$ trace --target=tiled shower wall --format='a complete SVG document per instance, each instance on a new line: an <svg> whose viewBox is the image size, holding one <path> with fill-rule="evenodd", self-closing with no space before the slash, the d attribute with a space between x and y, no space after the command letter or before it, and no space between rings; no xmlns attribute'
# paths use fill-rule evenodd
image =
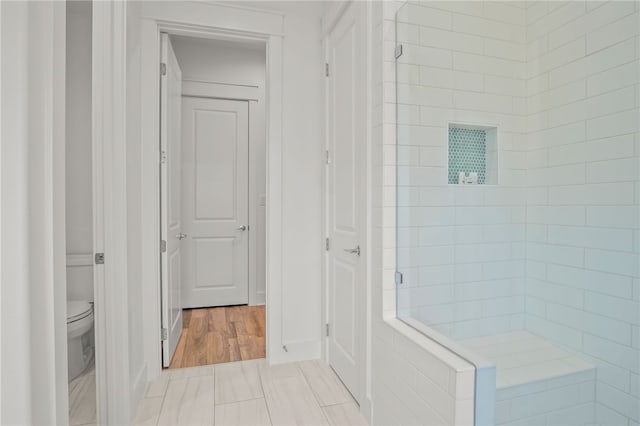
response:
<svg viewBox="0 0 640 426"><path fill-rule="evenodd" d="M398 67L398 266L407 279L398 292L398 315L414 317L455 338L492 334L522 327L590 357L598 367L596 422L600 424L634 425L640 422L640 208L639 158L640 154L640 76L639 2L458 2L442 3L429 1L409 5L411 11L399 16L398 40L407 47ZM457 187L446 186L446 127L449 122L500 126L500 186ZM388 22L385 31L385 123L394 124L394 33ZM396 159L393 130L389 125L384 134L385 185L392 185ZM385 243L385 311L393 312L392 256L396 249ZM389 188L383 201L386 217L393 217L393 191Z"/></svg>
<svg viewBox="0 0 640 426"><path fill-rule="evenodd" d="M404 48L397 67L398 126L397 179L398 268L404 275L404 283L398 289L398 316L414 318L453 338L467 338L521 329L524 325L525 218L526 152L525 118L526 108L525 64L526 11L524 2L449 2L427 1L405 4L398 12L397 38ZM499 185L448 186L447 153L449 123L498 126ZM394 33L387 30L385 51L387 68L393 70ZM394 103L393 78L386 80L387 103Z"/></svg>
<svg viewBox="0 0 640 426"><path fill-rule="evenodd" d="M528 330L591 357L597 366L596 419L598 424L628 425L640 423L640 297L639 266L640 261L639 204L640 200L639 165L640 77L639 2L623 1L597 2L537 2L530 2L527 11L527 114L528 152L526 326Z"/></svg>

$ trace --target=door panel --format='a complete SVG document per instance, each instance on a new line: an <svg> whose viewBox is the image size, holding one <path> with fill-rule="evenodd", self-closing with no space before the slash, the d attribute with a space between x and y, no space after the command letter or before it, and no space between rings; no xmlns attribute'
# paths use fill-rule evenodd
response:
<svg viewBox="0 0 640 426"><path fill-rule="evenodd" d="M214 287L232 287L234 283L234 238L197 238L194 245L196 258L196 280L195 285L196 289Z"/></svg>
<svg viewBox="0 0 640 426"><path fill-rule="evenodd" d="M167 330L166 339L162 341L163 364L166 368L170 363L182 331L182 303L181 298L182 252L180 235L182 231L181 168L181 71L168 35L162 34L161 42L162 54L162 62L166 64L166 73L161 78L161 147L163 160L161 166L161 237L166 243L166 251L161 255L162 307L162 327Z"/></svg>
<svg viewBox="0 0 640 426"><path fill-rule="evenodd" d="M236 132L237 121L234 112L209 110L193 110L195 145L194 157L196 169L195 183L196 220L227 220L236 218L236 196L238 192L236 174L236 167L238 162ZM211 136L216 136L218 143L212 143Z"/></svg>
<svg viewBox="0 0 640 426"><path fill-rule="evenodd" d="M365 107L366 101L364 82L365 69L362 52L364 26L361 19L361 5L357 2L352 2L328 37L327 44L330 71L328 80L329 110L328 118L329 136L329 149L332 161L328 166L328 226L331 248L328 254L328 289L330 333L328 339L328 358L329 362L356 400L360 400L359 371L362 354L363 331L358 328L364 309L363 269L364 262L359 253L363 246L364 184L362 178L362 164L366 133Z"/></svg>
<svg viewBox="0 0 640 426"><path fill-rule="evenodd" d="M249 229L241 229L248 226L248 173L249 169L248 122L248 102L190 97L183 97L183 214L186 232L189 236L185 246L185 260L183 298L185 307L225 306L224 305L248 304L248 257Z"/></svg>

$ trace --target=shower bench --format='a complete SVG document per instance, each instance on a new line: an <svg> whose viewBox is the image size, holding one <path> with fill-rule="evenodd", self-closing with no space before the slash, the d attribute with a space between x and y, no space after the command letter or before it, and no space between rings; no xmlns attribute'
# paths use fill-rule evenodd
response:
<svg viewBox="0 0 640 426"><path fill-rule="evenodd" d="M524 331L516 331L497 335L466 339L458 341L465 347L492 362L496 365L496 425L533 425L537 426L584 425L592 421L595 408L595 389L596 367L575 355L534 334Z"/></svg>

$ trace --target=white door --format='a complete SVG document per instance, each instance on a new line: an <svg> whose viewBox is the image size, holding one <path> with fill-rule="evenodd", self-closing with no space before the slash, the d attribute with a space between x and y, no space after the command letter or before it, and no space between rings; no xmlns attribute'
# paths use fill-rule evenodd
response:
<svg viewBox="0 0 640 426"><path fill-rule="evenodd" d="M362 52L363 30L358 2L353 2L349 7L327 39L329 70L328 86L329 98L328 124L329 128L328 201L328 227L330 242L328 254L328 312L329 318L328 361L355 398L359 401L360 393L358 376L362 352L361 348L364 331L359 329L364 307L363 272L364 262L362 250L364 187L362 163L366 136L366 122L365 71Z"/></svg>
<svg viewBox="0 0 640 426"><path fill-rule="evenodd" d="M181 276L183 225L181 215L181 83L181 72L168 35L162 33L162 62L167 67L161 78L161 226L162 240L166 242L166 250L161 254L162 308L162 326L166 334L162 342L163 366L169 366L182 331Z"/></svg>
<svg viewBox="0 0 640 426"><path fill-rule="evenodd" d="M248 227L249 117L249 102L184 96L183 101L183 215L185 222L185 233L189 234L185 247L185 265L183 284L183 295L184 307L203 307L248 304L248 279L249 231Z"/></svg>

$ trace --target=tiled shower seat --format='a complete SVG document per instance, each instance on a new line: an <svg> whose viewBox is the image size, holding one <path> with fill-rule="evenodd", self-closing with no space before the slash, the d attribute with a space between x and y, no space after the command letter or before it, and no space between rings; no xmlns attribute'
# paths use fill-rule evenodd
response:
<svg viewBox="0 0 640 426"><path fill-rule="evenodd" d="M585 425L593 421L595 405L595 366L540 337L525 331L518 331L498 335L460 340L462 345L494 363L496 367L496 425L529 425L534 426L551 425Z"/></svg>

